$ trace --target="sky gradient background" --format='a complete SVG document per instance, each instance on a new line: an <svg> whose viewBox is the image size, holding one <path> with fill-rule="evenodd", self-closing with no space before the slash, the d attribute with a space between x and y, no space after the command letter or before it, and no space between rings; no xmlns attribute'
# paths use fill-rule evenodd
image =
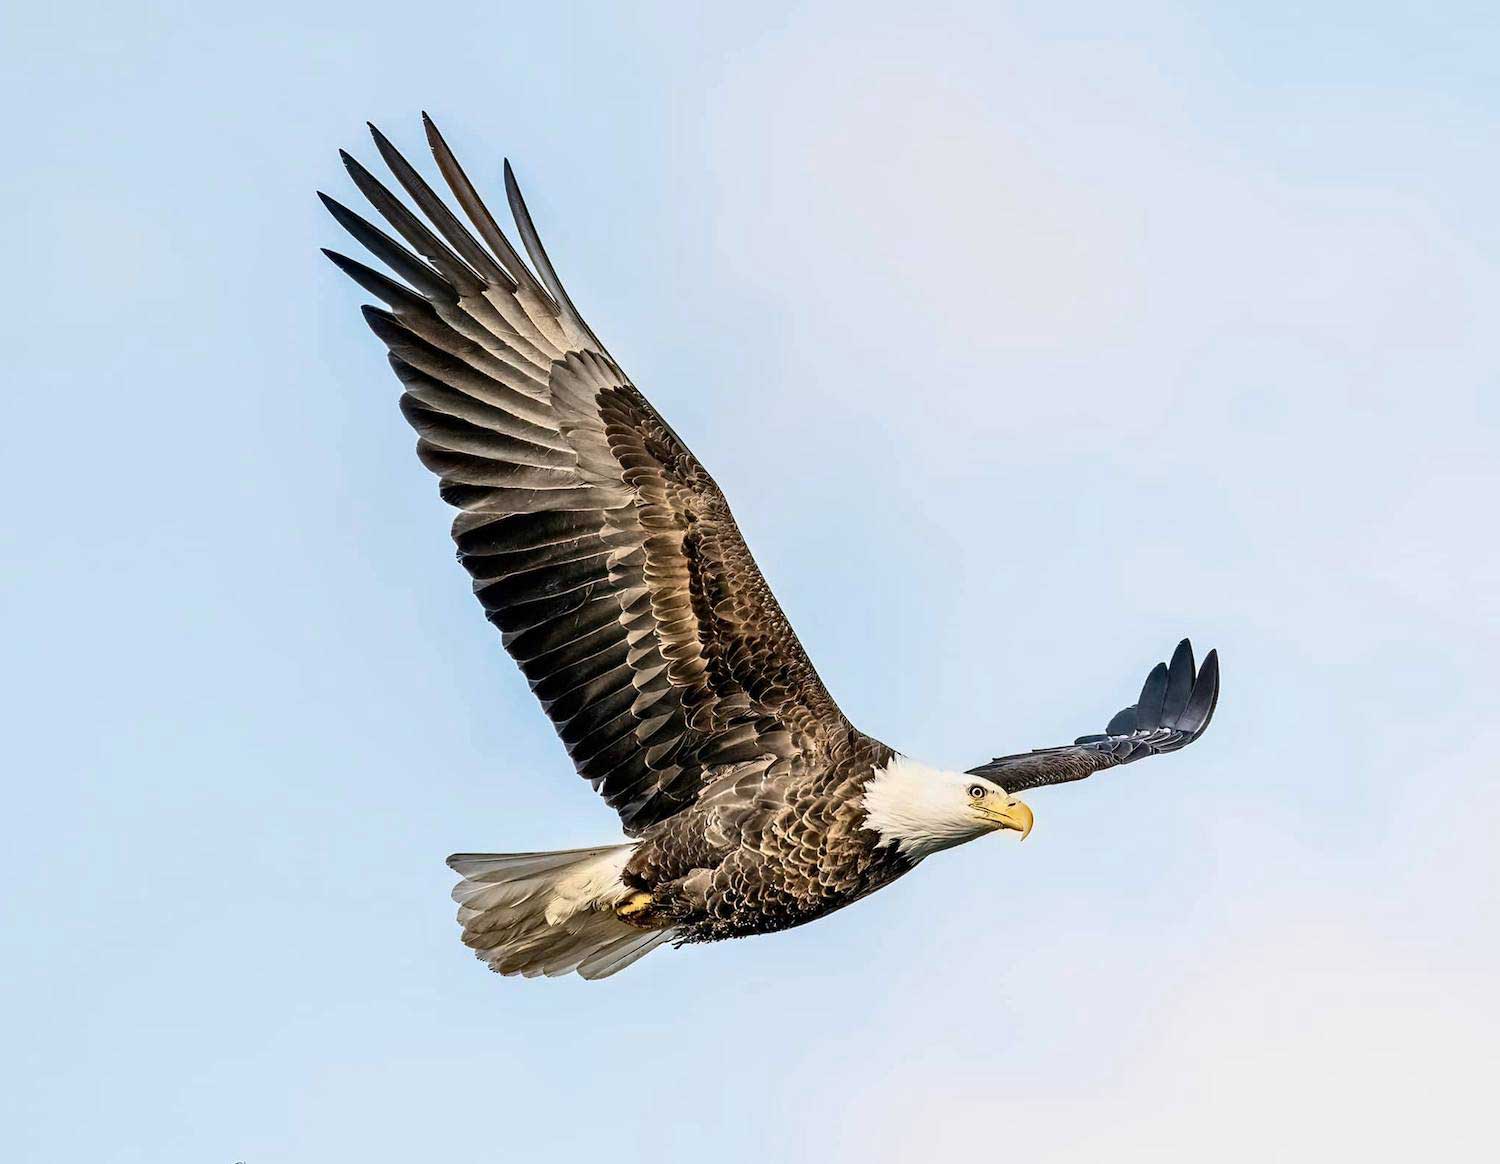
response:
<svg viewBox="0 0 1500 1164"><path fill-rule="evenodd" d="M9 161L0 177L11 270L0 292L9 387L0 461L5 830L0 968L0 1154L10 1161L224 1162L715 1159L719 1161L1477 1159L1491 1133L1498 1051L1500 541L1493 534L1500 418L1500 34L1491 4L1282 4L760 4L744 15L664 6L365 3L11 7L0 20ZM807 648L853 721L906 752L951 767L1097 730L1183 634L1222 651L1225 689L1213 730L1188 752L1036 795L1032 839L972 844L824 923L770 938L655 955L608 983L504 981L487 974L456 941L445 854L605 842L617 823L581 782L469 594L379 346L358 320L359 294L316 251L346 244L312 190L357 202L335 149L373 160L367 117L422 162L418 110L428 108L492 203L508 153L571 295L614 354L714 472Z"/></svg>

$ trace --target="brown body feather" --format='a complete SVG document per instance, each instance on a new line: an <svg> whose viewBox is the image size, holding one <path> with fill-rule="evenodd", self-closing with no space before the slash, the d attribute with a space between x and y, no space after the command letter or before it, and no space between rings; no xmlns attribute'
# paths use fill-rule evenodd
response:
<svg viewBox="0 0 1500 1164"><path fill-rule="evenodd" d="M852 736L823 763L813 767L798 759L747 764L712 781L694 805L647 832L626 867L625 882L652 893L652 919L677 927L686 941L714 940L785 929L815 920L884 886L913 867L913 863L864 826L863 790L873 771L891 759L891 750L867 737Z"/></svg>

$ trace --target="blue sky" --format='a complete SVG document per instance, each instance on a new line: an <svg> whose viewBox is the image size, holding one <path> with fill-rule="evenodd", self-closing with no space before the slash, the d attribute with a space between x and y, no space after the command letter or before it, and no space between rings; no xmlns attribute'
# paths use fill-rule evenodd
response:
<svg viewBox="0 0 1500 1164"><path fill-rule="evenodd" d="M1483 1135L1500 1054L1496 730L1500 552L1494 537L1500 301L1500 27L1487 4L851 5L399 5L12 7L0 20L9 162L0 178L11 268L0 318L10 365L0 581L5 621L5 924L0 929L0 1140L7 1160L187 1162L541 1158L877 1161L1005 1153L1035 1161L1467 1157ZM454 850L564 847L614 838L616 821L580 780L472 601L355 290L316 251L343 242L312 190L354 201L335 149L371 160L366 118L415 155L423 107L496 199L501 154L511 157L571 295L623 365L709 465L825 679L855 723L910 754L954 767L1096 730L1183 633L1222 652L1226 690L1212 732L1189 752L1032 796L1038 824L1027 844L975 843L825 923L771 938L658 954L605 984L494 979L458 945L442 857Z"/></svg>

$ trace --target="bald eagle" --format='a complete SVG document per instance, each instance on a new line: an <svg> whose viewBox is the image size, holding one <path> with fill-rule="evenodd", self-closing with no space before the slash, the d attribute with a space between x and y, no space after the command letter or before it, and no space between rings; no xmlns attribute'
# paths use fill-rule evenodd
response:
<svg viewBox="0 0 1500 1164"><path fill-rule="evenodd" d="M1198 738L1211 721L1220 685L1213 651L1198 668L1188 641L1149 673L1137 702L1072 744L1003 756L965 772L942 771L902 755L849 723L818 676L741 537L722 492L681 439L630 381L577 311L552 267L507 161L503 174L509 209L529 264L504 233L427 115L424 128L439 171L467 225L373 125L374 146L425 221L348 154L341 155L354 184L402 242L323 194L332 217L400 279L330 250L324 254L385 307L363 310L404 389L399 405L418 435L417 456L440 480L440 496L459 511L451 532L478 599L558 732L577 770L618 813L630 843L567 851L451 856L464 943L499 974L610 976L666 941L680 945L780 931L812 921L882 888L938 852L997 831L1030 832L1034 815L1015 794L1181 748Z"/></svg>

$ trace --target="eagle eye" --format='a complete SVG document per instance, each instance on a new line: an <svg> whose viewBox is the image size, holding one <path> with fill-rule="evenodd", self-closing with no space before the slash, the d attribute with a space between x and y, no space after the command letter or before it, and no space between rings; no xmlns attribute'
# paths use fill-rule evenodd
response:
<svg viewBox="0 0 1500 1164"><path fill-rule="evenodd" d="M977 784L969 786L968 793L972 798L977 799L983 798L986 794L987 790L984 786Z"/></svg>

